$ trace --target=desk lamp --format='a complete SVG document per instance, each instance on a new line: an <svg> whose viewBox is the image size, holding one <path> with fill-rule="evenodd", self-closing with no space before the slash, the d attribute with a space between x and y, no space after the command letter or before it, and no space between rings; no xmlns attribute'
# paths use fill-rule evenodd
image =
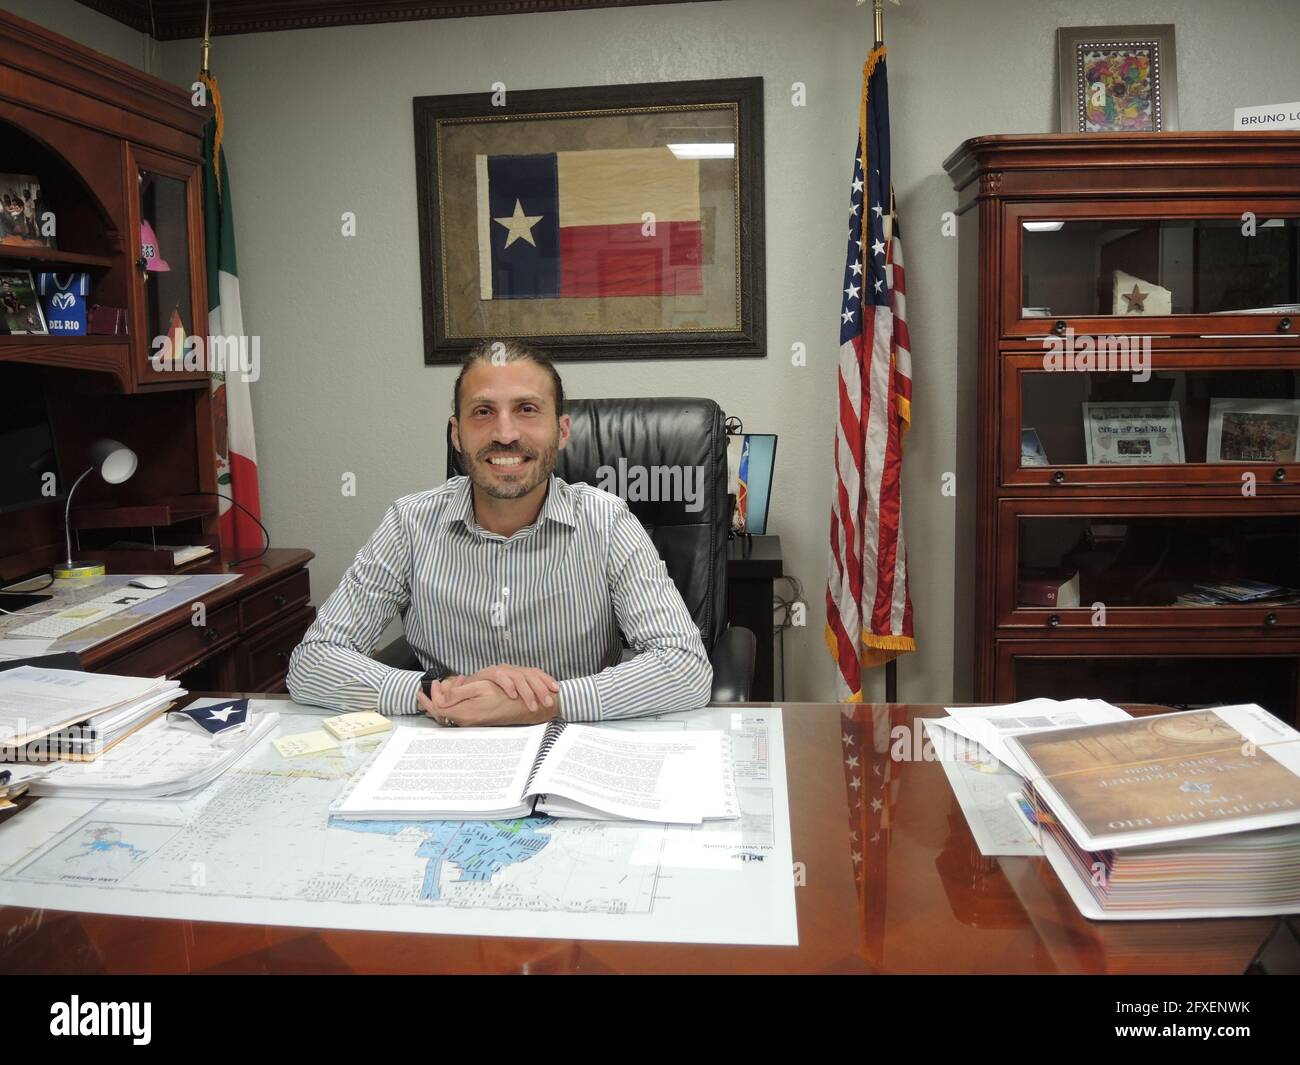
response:
<svg viewBox="0 0 1300 1065"><path fill-rule="evenodd" d="M75 481L68 493L65 509L65 535L67 551L67 560L54 568L54 578L65 579L103 575L107 571L101 562L73 560L70 512L73 495L77 487L88 475L97 470L108 484L121 484L133 475L138 465L138 458L132 450L118 441L106 438L95 441L90 450L92 464Z"/></svg>

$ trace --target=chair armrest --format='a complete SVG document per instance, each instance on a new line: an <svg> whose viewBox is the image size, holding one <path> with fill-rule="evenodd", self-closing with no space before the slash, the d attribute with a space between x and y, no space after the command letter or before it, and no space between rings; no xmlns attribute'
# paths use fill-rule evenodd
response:
<svg viewBox="0 0 1300 1065"><path fill-rule="evenodd" d="M710 655L713 671L712 704L750 701L756 654L756 638L753 632L743 627L731 626L725 629L714 646Z"/></svg>
<svg viewBox="0 0 1300 1065"><path fill-rule="evenodd" d="M405 636L401 636L374 653L374 659L385 665L398 669L415 670L423 668L409 645Z"/></svg>

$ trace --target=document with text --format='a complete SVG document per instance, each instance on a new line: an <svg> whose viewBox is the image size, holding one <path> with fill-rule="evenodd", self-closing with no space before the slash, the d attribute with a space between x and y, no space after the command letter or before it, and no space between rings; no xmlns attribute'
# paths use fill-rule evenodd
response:
<svg viewBox="0 0 1300 1065"><path fill-rule="evenodd" d="M329 811L344 820L492 820L544 813L552 816L686 824L740 817L728 740L721 730L628 731L554 721L545 725L510 728L431 729L406 727L395 729L388 741L361 767Z"/></svg>

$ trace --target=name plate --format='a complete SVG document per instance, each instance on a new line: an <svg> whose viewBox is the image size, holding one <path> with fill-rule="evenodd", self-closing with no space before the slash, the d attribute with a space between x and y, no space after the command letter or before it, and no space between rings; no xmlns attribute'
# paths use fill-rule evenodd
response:
<svg viewBox="0 0 1300 1065"><path fill-rule="evenodd" d="M1300 102L1281 104L1235 108L1233 129L1238 130L1293 130L1300 129Z"/></svg>

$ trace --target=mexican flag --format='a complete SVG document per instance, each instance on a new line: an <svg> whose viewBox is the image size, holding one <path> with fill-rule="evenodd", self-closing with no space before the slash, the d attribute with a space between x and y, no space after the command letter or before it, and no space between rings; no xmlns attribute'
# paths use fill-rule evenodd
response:
<svg viewBox="0 0 1300 1065"><path fill-rule="evenodd" d="M213 373L212 382L219 492L236 500L238 508L223 498L220 504L220 532L226 557L247 558L258 554L265 544L261 529L244 509L261 519L259 489L249 381L237 370ZM239 338L244 337L236 259L231 192L222 144L223 116L215 77L201 72L198 78L206 85L216 112L205 128L203 142L203 172L207 287L209 307L208 337Z"/></svg>

